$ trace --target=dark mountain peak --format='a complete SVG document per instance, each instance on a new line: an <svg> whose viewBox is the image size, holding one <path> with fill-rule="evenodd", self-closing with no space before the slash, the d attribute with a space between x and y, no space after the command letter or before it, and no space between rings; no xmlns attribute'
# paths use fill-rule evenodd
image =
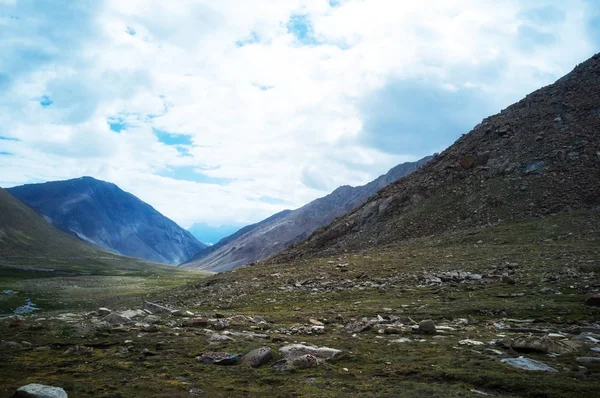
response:
<svg viewBox="0 0 600 398"><path fill-rule="evenodd" d="M310 238L279 254L273 261L284 262L307 257L335 254L347 250L360 250L405 239L438 234L449 231L550 215L567 210L592 208L600 205L600 81L600 55L595 55L555 83L535 91L497 114L487 118L416 172L387 186L362 206L315 233Z"/></svg>
<svg viewBox="0 0 600 398"><path fill-rule="evenodd" d="M189 233L161 214L148 204L131 194L122 190L115 184L86 176L80 178L36 184L29 184L7 190L49 220L58 228L98 247L126 255L163 263L178 264L190 258L206 246L198 241Z"/></svg>

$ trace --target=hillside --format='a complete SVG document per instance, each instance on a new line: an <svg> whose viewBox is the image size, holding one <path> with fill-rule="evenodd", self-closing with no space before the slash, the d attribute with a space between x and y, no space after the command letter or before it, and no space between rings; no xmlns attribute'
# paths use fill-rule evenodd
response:
<svg viewBox="0 0 600 398"><path fill-rule="evenodd" d="M259 223L244 228L233 235L222 240L218 244L199 253L184 266L190 268L201 269L219 272L225 271L263 259L305 238L316 229L345 214L363 203L380 189L414 171L432 158L426 157L416 162L409 162L401 164L393 168L386 174L363 186L356 187L344 186L340 187L327 196L315 200L296 210L279 213Z"/></svg>
<svg viewBox="0 0 600 398"><path fill-rule="evenodd" d="M421 169L411 175L388 186L358 209L316 232L306 240L275 256L271 261L280 262L370 248L403 240L438 234L443 232L490 225L509 221L541 217L565 211L580 209L592 209L600 205L600 54L579 65L570 73L553 84L538 90L494 116L487 118Z"/></svg>
<svg viewBox="0 0 600 398"><path fill-rule="evenodd" d="M0 257L6 259L22 257L52 258L65 257L93 256L103 254L99 250L59 231L46 222L31 209L4 190L0 188Z"/></svg>
<svg viewBox="0 0 600 398"><path fill-rule="evenodd" d="M206 246L198 241L188 232L130 193L125 192L115 185L88 177L71 180L25 185L6 190L52 223L57 228L105 250L160 263L177 264L187 260Z"/></svg>

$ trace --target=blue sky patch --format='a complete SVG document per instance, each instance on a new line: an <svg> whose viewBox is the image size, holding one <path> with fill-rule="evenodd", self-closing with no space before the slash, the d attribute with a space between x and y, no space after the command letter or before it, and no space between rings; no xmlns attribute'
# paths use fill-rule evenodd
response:
<svg viewBox="0 0 600 398"><path fill-rule="evenodd" d="M332 8L339 7L341 4L341 0L329 0L329 4Z"/></svg>
<svg viewBox="0 0 600 398"><path fill-rule="evenodd" d="M316 39L313 25L308 15L292 15L287 25L288 32L294 35L299 42L305 45L313 45L318 44Z"/></svg>
<svg viewBox="0 0 600 398"><path fill-rule="evenodd" d="M119 133L127 128L127 125L122 119L118 118L111 118L107 120L107 122L110 128L113 132Z"/></svg>
<svg viewBox="0 0 600 398"><path fill-rule="evenodd" d="M266 85L262 85L257 83L253 83L253 87L254 86L258 88L262 91L266 91L270 90L274 88L274 86Z"/></svg>
<svg viewBox="0 0 600 398"><path fill-rule="evenodd" d="M239 47L243 47L250 44L254 44L260 42L260 40L256 32L251 32L251 34L246 38L242 40L236 41L236 46Z"/></svg>
<svg viewBox="0 0 600 398"><path fill-rule="evenodd" d="M20 141L19 139L10 137L0 136L0 140L10 141L14 141L18 142Z"/></svg>
<svg viewBox="0 0 600 398"><path fill-rule="evenodd" d="M13 154L13 153L2 151L0 151L0 155L5 156L12 156Z"/></svg>
<svg viewBox="0 0 600 398"><path fill-rule="evenodd" d="M223 186L229 184L232 180L228 179L213 177L203 174L199 168L188 166L177 166L175 167L171 167L164 171L157 174L161 176L172 178L176 180L196 182L206 184L212 184L219 185Z"/></svg>
<svg viewBox="0 0 600 398"><path fill-rule="evenodd" d="M44 95L39 98L39 102L41 106L45 108L48 107L53 104L53 101L46 95Z"/></svg>
<svg viewBox="0 0 600 398"><path fill-rule="evenodd" d="M172 133L159 129L153 128L153 132L160 142L167 145L192 145L191 135L179 134Z"/></svg>
<svg viewBox="0 0 600 398"><path fill-rule="evenodd" d="M127 26L126 30L127 34L132 35L130 36L135 36L136 34L136 33L135 29L129 26Z"/></svg>

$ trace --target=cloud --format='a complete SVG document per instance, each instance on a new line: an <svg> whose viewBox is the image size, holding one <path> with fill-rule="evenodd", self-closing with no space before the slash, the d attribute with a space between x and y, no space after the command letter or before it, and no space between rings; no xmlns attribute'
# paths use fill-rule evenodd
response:
<svg viewBox="0 0 600 398"><path fill-rule="evenodd" d="M513 0L433 0L425 4L387 0L173 1L148 0L0 1L0 137L0 185L5 186L90 175L114 182L186 227L198 221L216 225L253 223L285 208L296 208L342 185L366 183L400 162L414 160L448 145L490 113L496 112L538 87L549 84L597 51L600 38L597 21L600 8L594 0L575 0L568 2Z"/></svg>

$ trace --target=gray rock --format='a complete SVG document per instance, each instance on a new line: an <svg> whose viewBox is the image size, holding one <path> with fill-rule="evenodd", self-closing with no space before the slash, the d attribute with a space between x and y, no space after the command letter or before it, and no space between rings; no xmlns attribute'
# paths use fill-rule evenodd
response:
<svg viewBox="0 0 600 398"><path fill-rule="evenodd" d="M504 283L513 285L517 283L516 282L514 279L507 275L504 275L502 278L502 282Z"/></svg>
<svg viewBox="0 0 600 398"><path fill-rule="evenodd" d="M335 349L326 347L309 346L301 344L291 344L278 349L283 358L292 358L302 356L308 354L320 359L327 360L332 358L341 353L343 351Z"/></svg>
<svg viewBox="0 0 600 398"><path fill-rule="evenodd" d="M587 298L585 302L585 305L589 306L600 307L600 295L594 295L592 296Z"/></svg>
<svg viewBox="0 0 600 398"><path fill-rule="evenodd" d="M550 288L544 287L546 288L542 288L540 291L541 294L553 294L557 295L562 293L561 292L557 290Z"/></svg>
<svg viewBox="0 0 600 398"><path fill-rule="evenodd" d="M578 350L577 344L573 342L564 342L560 340L553 339L546 336L541 337L535 336L521 336L514 340L511 346L515 351L522 352L530 352L532 351L546 353L550 353L567 354L577 352Z"/></svg>
<svg viewBox="0 0 600 398"><path fill-rule="evenodd" d="M15 397L32 398L67 398L68 396L64 389L57 387L50 386L38 384L33 383L19 388L15 393Z"/></svg>
<svg viewBox="0 0 600 398"><path fill-rule="evenodd" d="M98 316L104 316L108 315L112 312L111 310L107 308L101 307L96 312Z"/></svg>
<svg viewBox="0 0 600 398"><path fill-rule="evenodd" d="M127 310L120 313L121 316L132 319L143 317L147 315L143 310Z"/></svg>
<svg viewBox="0 0 600 398"><path fill-rule="evenodd" d="M115 313L111 313L104 318L104 321L112 325L122 324L126 324L133 323L131 319Z"/></svg>
<svg viewBox="0 0 600 398"><path fill-rule="evenodd" d="M372 326L371 322L367 321L359 321L357 322L352 322L348 324L344 327L343 331L349 333L360 333L369 330Z"/></svg>
<svg viewBox="0 0 600 398"><path fill-rule="evenodd" d="M0 340L0 347L10 349L19 349L23 348L22 344L19 343L14 341L6 341L2 340L1 342Z"/></svg>
<svg viewBox="0 0 600 398"><path fill-rule="evenodd" d="M505 358L500 361L512 367L519 369L531 371L536 371L557 373L557 370L541 362L534 360L526 358L520 357L522 358Z"/></svg>
<svg viewBox="0 0 600 398"><path fill-rule="evenodd" d="M429 334L434 334L436 333L436 329L435 324L432 320L424 320L419 323L418 329L420 333Z"/></svg>
<svg viewBox="0 0 600 398"><path fill-rule="evenodd" d="M207 352L196 358L204 363L208 364L212 364L224 366L236 365L239 361L238 355L228 353L224 352Z"/></svg>
<svg viewBox="0 0 600 398"><path fill-rule="evenodd" d="M213 334L208 335L207 340L210 343L214 343L212 344L218 343L222 343L226 342L235 341L234 339L228 336L220 334L215 333Z"/></svg>
<svg viewBox="0 0 600 398"><path fill-rule="evenodd" d="M244 355L242 359L242 364L248 365L255 368L259 367L269 362L273 357L273 353L271 347L262 347L251 351Z"/></svg>
<svg viewBox="0 0 600 398"><path fill-rule="evenodd" d="M148 310L153 314L164 313L168 313L170 314L172 310L164 306L155 303L149 302L146 301L143 306L142 308L146 310Z"/></svg>
<svg viewBox="0 0 600 398"><path fill-rule="evenodd" d="M280 360L276 362L272 365L273 370L278 371L290 371L317 367L320 363L318 358L310 354L306 354L297 357L291 358L287 358Z"/></svg>

